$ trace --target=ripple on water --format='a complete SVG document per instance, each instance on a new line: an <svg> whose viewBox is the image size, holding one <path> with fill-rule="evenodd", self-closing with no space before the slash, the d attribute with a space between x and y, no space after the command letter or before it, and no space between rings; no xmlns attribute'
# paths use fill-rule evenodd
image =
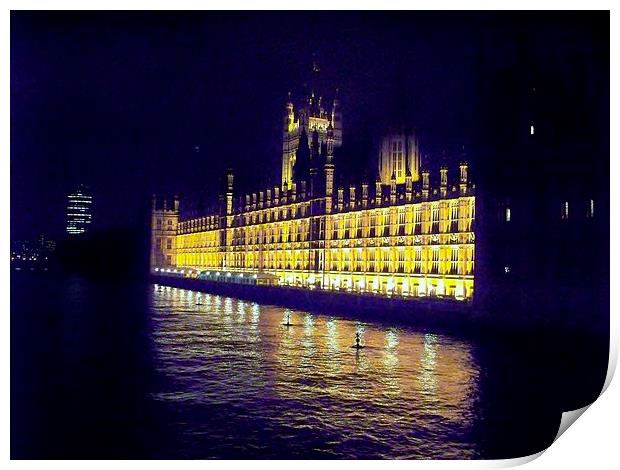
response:
<svg viewBox="0 0 620 470"><path fill-rule="evenodd" d="M471 458L476 452L472 432L479 371L468 343L439 335L422 334L404 329L391 328L241 301L234 299L165 288L153 290L151 304L152 328L151 335L158 380L152 395L154 401L178 417L172 430L180 453L187 457L288 458ZM368 347L361 351L352 350L356 332L360 332L362 343ZM291 327L282 326L290 314Z"/></svg>

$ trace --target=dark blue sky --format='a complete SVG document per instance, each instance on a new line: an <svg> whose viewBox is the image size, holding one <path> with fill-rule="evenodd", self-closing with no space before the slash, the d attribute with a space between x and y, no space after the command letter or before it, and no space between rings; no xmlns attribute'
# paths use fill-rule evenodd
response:
<svg viewBox="0 0 620 470"><path fill-rule="evenodd" d="M505 24L523 24L521 17L470 13L339 13L107 12L13 12L11 16L11 232L13 237L63 233L65 195L76 183L90 184L95 198L95 228L134 227L154 192L216 196L225 167L235 167L239 186L249 189L279 183L282 111L288 90L298 99L310 74L313 53L319 63L324 94L329 98L338 87L343 105L347 166L367 166L374 155L373 145L387 126L405 121L418 129L422 150L436 160L445 151L449 156L462 145L469 145L476 90L480 85L480 60L492 48L491 57L503 57L513 38L504 35ZM571 30L571 21L556 28ZM335 171L347 172L344 161Z"/></svg>

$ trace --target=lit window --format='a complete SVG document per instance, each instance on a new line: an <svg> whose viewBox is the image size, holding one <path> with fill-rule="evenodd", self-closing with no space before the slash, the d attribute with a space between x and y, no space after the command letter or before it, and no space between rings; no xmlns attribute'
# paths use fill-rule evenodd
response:
<svg viewBox="0 0 620 470"><path fill-rule="evenodd" d="M593 218L594 216L594 200L590 199L589 202L587 216L589 218Z"/></svg>
<svg viewBox="0 0 620 470"><path fill-rule="evenodd" d="M530 134L533 135L534 135L535 132L534 125L531 125L530 128Z"/></svg>
<svg viewBox="0 0 620 470"><path fill-rule="evenodd" d="M507 207L505 211L505 220L506 222L510 222L511 220L511 209Z"/></svg>
<svg viewBox="0 0 620 470"><path fill-rule="evenodd" d="M569 205L568 201L565 201L562 206L562 219L568 219L569 215Z"/></svg>

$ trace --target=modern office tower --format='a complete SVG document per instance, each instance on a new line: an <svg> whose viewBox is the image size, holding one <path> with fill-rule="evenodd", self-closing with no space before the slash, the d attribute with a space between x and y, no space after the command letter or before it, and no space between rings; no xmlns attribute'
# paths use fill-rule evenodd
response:
<svg viewBox="0 0 620 470"><path fill-rule="evenodd" d="M92 221L92 196L85 185L80 185L72 192L67 197L67 217L66 232L70 235L78 235L87 232Z"/></svg>

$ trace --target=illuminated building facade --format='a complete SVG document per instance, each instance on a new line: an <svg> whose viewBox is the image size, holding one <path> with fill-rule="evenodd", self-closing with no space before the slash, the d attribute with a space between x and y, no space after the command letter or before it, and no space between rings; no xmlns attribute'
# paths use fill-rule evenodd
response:
<svg viewBox="0 0 620 470"><path fill-rule="evenodd" d="M67 217L66 232L70 235L78 235L87 232L92 220L92 197L87 188L81 184L78 188L67 196Z"/></svg>
<svg viewBox="0 0 620 470"><path fill-rule="evenodd" d="M379 176L383 184L390 184L392 177L396 179L396 184L402 184L406 182L407 174L411 175L413 182L417 182L420 178L420 153L417 139L412 132L403 132L386 135L382 141L379 156Z"/></svg>
<svg viewBox="0 0 620 470"><path fill-rule="evenodd" d="M291 134L285 133L282 184L234 199L234 178L231 169L227 174L226 191L216 212L202 217L182 219L179 212L179 202L176 198L172 207L160 207L154 197L152 208L151 269L190 275L252 276L266 273L277 277L279 285L407 297L431 297L471 300L474 292L475 196L468 175L468 163L461 162L457 176L449 177L447 167L440 168L438 185L431 186L429 170L422 170L420 181L413 181L420 161L405 154L402 162L410 162L401 184L393 171L388 184L383 184L380 174L374 183L334 187L334 148L337 142L333 118L315 122L327 127L296 124L292 117L292 106L289 102L287 109L291 129L299 129L294 156L287 151ZM402 142L403 146L418 149L406 137L392 136L386 142Z"/></svg>
<svg viewBox="0 0 620 470"><path fill-rule="evenodd" d="M168 201L164 199L160 208L154 195L152 201L151 222L151 244L150 263L151 267L160 266L172 266L176 265L177 232L179 224L179 198L175 196L172 206L168 208Z"/></svg>

